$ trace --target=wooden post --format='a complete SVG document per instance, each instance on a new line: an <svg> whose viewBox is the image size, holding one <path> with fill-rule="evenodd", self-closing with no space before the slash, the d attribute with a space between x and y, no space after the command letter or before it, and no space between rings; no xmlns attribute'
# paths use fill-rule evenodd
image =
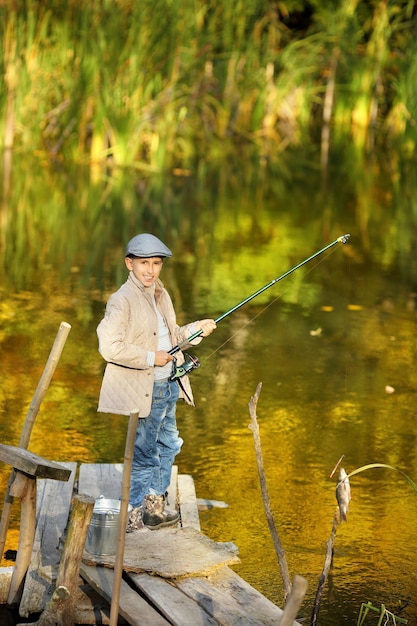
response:
<svg viewBox="0 0 417 626"><path fill-rule="evenodd" d="M54 373L71 327L67 322L61 322L60 327L57 334L47 362L27 413L20 440L19 447L26 449L28 446L35 419L38 413L42 401ZM3 553L8 529L10 520L13 498L10 492L10 488L14 480L14 470L12 470L6 492L0 523L0 559Z"/></svg>
<svg viewBox="0 0 417 626"><path fill-rule="evenodd" d="M75 606L74 601L79 582L79 571L86 540L95 502L94 498L86 495L76 495L73 500L73 504L66 538L58 571L55 591L51 599L48 603L38 623L39 626L47 626L51 624L61 626L73 626L75 621Z"/></svg>
<svg viewBox="0 0 417 626"><path fill-rule="evenodd" d="M295 575L293 581L291 591L286 601L283 613L279 622L279 626L292 626L297 617L297 615L306 592L308 584L306 579L298 575Z"/></svg>
<svg viewBox="0 0 417 626"><path fill-rule="evenodd" d="M135 440L138 421L139 413L136 409L130 413L125 449L122 483L122 492L118 531L118 543L117 552L115 560L114 577L112 593L110 619L110 626L117 626L118 620L120 591L123 569L123 563L125 543L125 538L129 500L130 478Z"/></svg>
<svg viewBox="0 0 417 626"><path fill-rule="evenodd" d="M50 601L48 603L41 615L39 621L31 626L53 626L58 626L61 622L60 618L57 617L62 611L65 604L69 596L69 590L65 587L57 587L54 591Z"/></svg>
<svg viewBox="0 0 417 626"><path fill-rule="evenodd" d="M36 478L18 471L14 471L14 480L10 487L10 496L21 498L21 521L18 548L17 556L15 566L12 577L8 597L8 605L17 605L20 601L23 590L24 579L30 562L35 531L36 515Z"/></svg>

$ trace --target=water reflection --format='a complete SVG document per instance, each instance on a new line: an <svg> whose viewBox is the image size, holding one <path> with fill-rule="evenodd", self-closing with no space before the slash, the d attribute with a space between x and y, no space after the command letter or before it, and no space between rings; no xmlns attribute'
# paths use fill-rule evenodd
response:
<svg viewBox="0 0 417 626"><path fill-rule="evenodd" d="M320 190L316 175L294 170L293 180L249 176L217 173L203 183L189 179L139 181L126 175L98 184L89 182L88 171L52 172L34 168L28 176L17 170L9 195L6 246L1 250L0 331L3 364L0 385L0 441L17 445L24 419L61 320L69 322L73 327L33 430L30 449L48 458L61 461L114 462L122 461L127 424L124 417L96 414L103 364L97 352L95 329L109 293L124 280L123 245L132 234L144 230L156 232L174 251L174 259L165 265L163 279L173 295L181 323L205 315L218 316L257 289L347 231L352 233L351 242L299 271L219 324L218 331L196 349L203 366L192 374L197 408L179 407L179 424L185 443L179 460L180 472L193 474L199 496L227 501L229 508L202 513L203 529L215 540L236 542L243 562L236 570L276 603L282 604L282 586L263 510L247 404L261 380L263 384L258 411L265 465L272 504L292 575L301 574L310 581L303 613L309 616L336 505L335 484L328 476L342 453L347 471L372 462L389 463L417 479L415 407L416 316L415 301L414 211L409 211L414 189L380 179L367 186L365 173L355 181L336 176L325 197ZM319 615L325 626L356 623L361 602L385 603L395 614L401 603L411 602L404 615L417 620L416 572L412 557L417 548L414 525L417 497L405 480L392 471L375 469L352 478L352 501L347 523L338 529L333 569ZM1 485L7 486L7 468L1 467ZM14 511L13 530L19 519ZM16 540L15 529L8 542Z"/></svg>

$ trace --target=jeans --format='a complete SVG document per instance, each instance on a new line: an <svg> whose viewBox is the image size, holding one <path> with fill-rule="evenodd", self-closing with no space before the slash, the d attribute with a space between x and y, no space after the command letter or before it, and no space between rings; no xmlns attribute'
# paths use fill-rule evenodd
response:
<svg viewBox="0 0 417 626"><path fill-rule="evenodd" d="M171 471L176 455L180 452L183 442L179 435L176 422L176 405L179 394L178 382L174 381L154 382L151 410L149 415L145 418L139 418L136 434L132 464L130 491L130 503L133 508L140 506L145 495L149 494L160 495L165 493L169 486L171 478Z"/></svg>

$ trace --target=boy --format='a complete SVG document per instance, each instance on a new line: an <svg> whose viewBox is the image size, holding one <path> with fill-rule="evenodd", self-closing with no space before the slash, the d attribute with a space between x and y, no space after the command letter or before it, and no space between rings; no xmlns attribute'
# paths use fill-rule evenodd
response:
<svg viewBox="0 0 417 626"><path fill-rule="evenodd" d="M195 404L187 375L172 382L170 378L174 359L168 350L184 341L197 331L202 330L202 335L191 342L195 345L217 328L213 319L205 319L180 327L176 324L176 316L171 299L159 278L164 258L173 256L171 252L163 242L153 235L146 233L136 236L127 243L125 262L129 275L127 281L108 300L105 315L97 328L99 351L107 363L101 387L98 411L127 415L133 410L139 409L139 419L134 449L129 500L133 508L128 519L127 532L149 528L153 530L175 524L179 518L178 512L165 509L165 495L170 482L172 465L184 442L179 436L176 421L176 404L179 397L191 405ZM177 352L175 358L179 366L185 360L181 352Z"/></svg>

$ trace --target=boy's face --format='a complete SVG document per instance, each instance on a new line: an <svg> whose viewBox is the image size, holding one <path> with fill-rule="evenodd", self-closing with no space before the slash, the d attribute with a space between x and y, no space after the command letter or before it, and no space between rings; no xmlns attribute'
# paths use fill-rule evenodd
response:
<svg viewBox="0 0 417 626"><path fill-rule="evenodd" d="M163 264L163 259L159 257L145 258L132 258L126 257L125 260L126 266L128 270L133 272L134 276L146 287L151 286L159 277Z"/></svg>

